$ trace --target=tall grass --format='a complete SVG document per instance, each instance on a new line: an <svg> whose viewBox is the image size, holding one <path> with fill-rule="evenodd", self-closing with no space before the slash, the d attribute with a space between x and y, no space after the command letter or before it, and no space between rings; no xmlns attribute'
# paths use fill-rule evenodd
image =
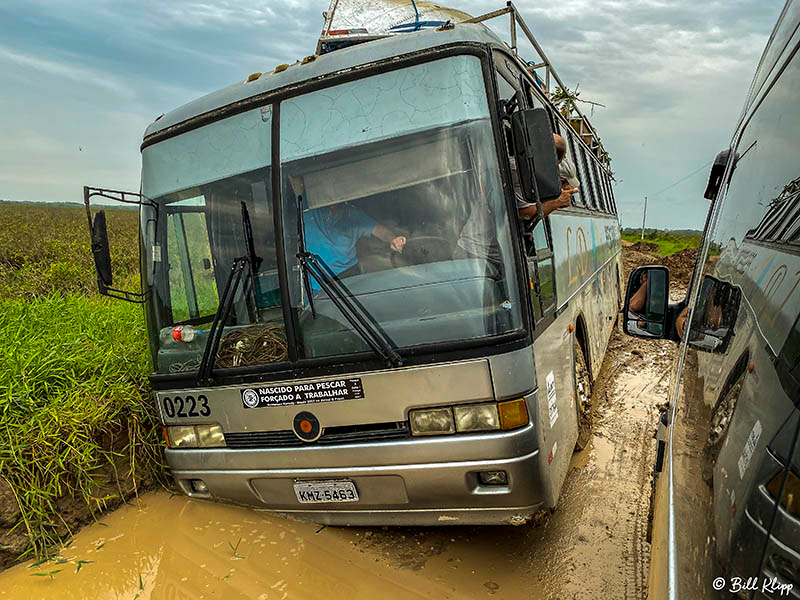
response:
<svg viewBox="0 0 800 600"><path fill-rule="evenodd" d="M0 471L12 487L20 505L21 519L14 528L29 535L30 544L25 553L40 555L75 528L75 517L64 517L61 508L65 498L80 502L93 513L119 501L138 482L164 479L157 420L149 395L146 338L141 307L100 297L96 292L85 214L79 209L0 205ZM115 211L108 216L117 272L127 285L135 285L137 247L135 213Z"/></svg>

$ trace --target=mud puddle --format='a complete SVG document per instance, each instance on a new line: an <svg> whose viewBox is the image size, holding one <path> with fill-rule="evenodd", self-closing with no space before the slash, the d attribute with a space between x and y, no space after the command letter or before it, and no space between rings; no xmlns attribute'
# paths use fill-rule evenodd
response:
<svg viewBox="0 0 800 600"><path fill-rule="evenodd" d="M417 574L391 567L353 549L347 541L315 525L300 523L245 509L202 502L158 492L144 495L138 503L123 508L105 517L102 522L84 529L57 559L35 567L28 564L18 565L0 574L0 598L19 599L97 600L200 599L208 598L237 599L338 598L462 598L466 596Z"/></svg>
<svg viewBox="0 0 800 600"><path fill-rule="evenodd" d="M522 527L348 528L322 527L250 510L197 501L161 492L144 495L139 502L104 517L102 523L85 528L57 559L39 566L19 565L0 574L0 599L145 599L428 598L467 598L486 597L541 600L640 599L645 595L649 549L646 538L658 405L665 402L672 345L662 342L634 341L615 331L593 394L594 436L586 450L575 454L557 509Z"/></svg>

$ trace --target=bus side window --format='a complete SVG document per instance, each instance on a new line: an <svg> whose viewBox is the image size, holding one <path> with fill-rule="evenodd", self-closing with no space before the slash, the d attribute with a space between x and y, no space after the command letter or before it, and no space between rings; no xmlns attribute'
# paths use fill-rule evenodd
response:
<svg viewBox="0 0 800 600"><path fill-rule="evenodd" d="M593 170L595 175L596 186L598 190L598 195L600 199L599 204L600 209L605 212L610 212L607 193L604 183L603 176L604 174L602 168L598 163L592 161Z"/></svg>
<svg viewBox="0 0 800 600"><path fill-rule="evenodd" d="M613 214L616 211L614 211L612 199L610 191L610 186L608 176L606 170L601 168L600 171L601 182L603 186L605 198L606 198L606 208L608 212Z"/></svg>
<svg viewBox="0 0 800 600"><path fill-rule="evenodd" d="M173 324L214 314L217 309L218 297L206 223L205 212L180 210L168 214L167 248Z"/></svg>
<svg viewBox="0 0 800 600"><path fill-rule="evenodd" d="M581 185L581 193L585 205L589 208L595 208L594 196L586 160L584 147L576 141L575 146L576 150L575 157L576 166L578 171L578 175Z"/></svg>
<svg viewBox="0 0 800 600"><path fill-rule="evenodd" d="M572 204L576 206L585 206L585 202L583 190L583 181L582 172L578 165L577 152L579 147L576 142L572 128L568 126L562 135L566 139L568 151L566 157L566 159L575 167L577 176L580 183L579 189L580 191L572 195Z"/></svg>
<svg viewBox="0 0 800 600"><path fill-rule="evenodd" d="M616 205L611 177L609 176L607 181L609 192L609 197L613 214L617 214L617 209Z"/></svg>
<svg viewBox="0 0 800 600"><path fill-rule="evenodd" d="M532 278L532 298L535 322L548 315L555 305L555 290L553 256L547 233L545 220L537 220L532 233L533 247L528 249L528 261L529 273Z"/></svg>
<svg viewBox="0 0 800 600"><path fill-rule="evenodd" d="M593 159L593 155L589 152L584 151L584 158L587 172L589 176L588 179L591 183L592 195L592 208L601 211L603 210L601 193L597 183L595 165Z"/></svg>
<svg viewBox="0 0 800 600"><path fill-rule="evenodd" d="M598 209L604 212L608 212L605 190L603 184L600 174L600 170L597 164L592 159L591 163L592 171L594 176L595 188L597 192L598 203Z"/></svg>
<svg viewBox="0 0 800 600"><path fill-rule="evenodd" d="M507 81L499 71L495 71L495 75L497 83L498 95L501 105L508 106L516 105L515 111L520 108L521 94L514 86ZM502 124L506 146L506 151L508 156L513 156L514 154L510 119L504 118Z"/></svg>

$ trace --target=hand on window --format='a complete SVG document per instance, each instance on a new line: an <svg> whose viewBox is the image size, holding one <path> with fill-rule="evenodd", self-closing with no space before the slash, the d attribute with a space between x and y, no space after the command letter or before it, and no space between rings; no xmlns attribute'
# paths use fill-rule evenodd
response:
<svg viewBox="0 0 800 600"><path fill-rule="evenodd" d="M395 236L390 242L390 247L394 252L402 253L404 247L407 241L406 236Z"/></svg>

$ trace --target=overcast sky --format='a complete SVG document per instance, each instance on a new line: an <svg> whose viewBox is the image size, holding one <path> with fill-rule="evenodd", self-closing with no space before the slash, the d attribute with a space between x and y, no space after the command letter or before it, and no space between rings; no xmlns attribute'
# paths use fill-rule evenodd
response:
<svg viewBox="0 0 800 600"><path fill-rule="evenodd" d="M141 138L146 125L161 113L257 72L313 54L329 0L159 0L87 2L76 0L2 0L0 12L0 200L81 201L83 184L129 190L139 190ZM516 0L516 4L568 88L580 84L581 97L607 105L594 110L592 120L613 160L618 208L623 226L641 226L643 196L649 195L648 226L663 228L702 228L708 202L702 198L708 167L665 192L661 191L710 161L728 144L760 55L784 3L778 0L671 1L586 0ZM449 0L442 3L476 15L505 6L502 0Z"/></svg>

